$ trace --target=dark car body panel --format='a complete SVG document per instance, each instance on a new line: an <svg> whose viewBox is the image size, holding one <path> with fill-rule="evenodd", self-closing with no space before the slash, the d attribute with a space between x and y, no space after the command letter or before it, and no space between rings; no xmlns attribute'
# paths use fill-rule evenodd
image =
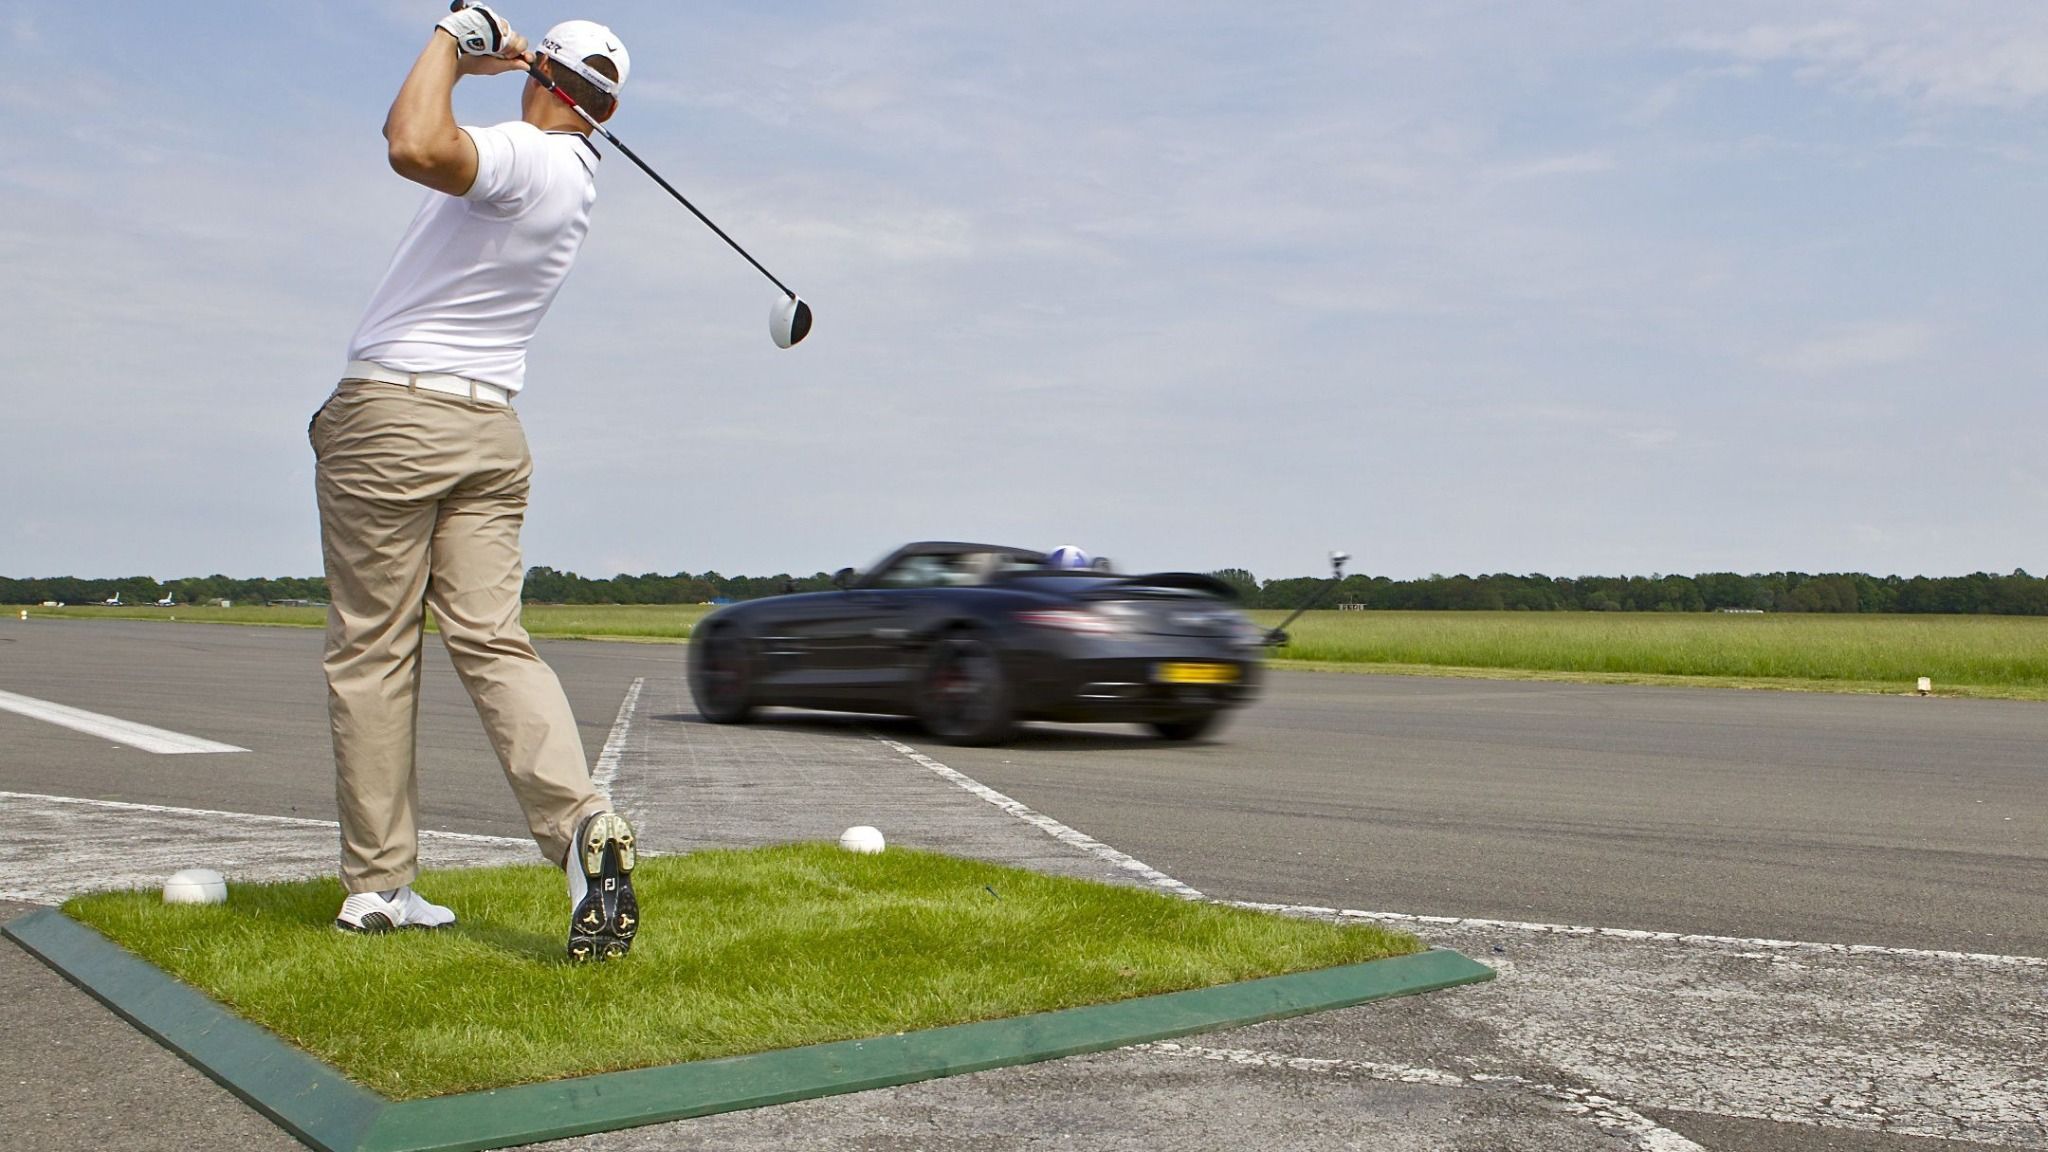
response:
<svg viewBox="0 0 2048 1152"><path fill-rule="evenodd" d="M745 639L751 703L915 716L933 645L942 636L968 631L989 641L999 658L1017 718L1076 722L1180 720L1242 705L1255 697L1262 681L1262 651L1226 583L1190 572L1138 576L1044 570L1042 554L1030 550L944 541L913 544L894 553L841 589L748 601L716 610L697 625L696 637L724 629ZM1097 636L1026 622L1021 613L1072 612L1111 613L1128 632ZM1165 665L1229 666L1227 683L1166 683L1160 673ZM934 575L959 584L903 586L902 582Z"/></svg>

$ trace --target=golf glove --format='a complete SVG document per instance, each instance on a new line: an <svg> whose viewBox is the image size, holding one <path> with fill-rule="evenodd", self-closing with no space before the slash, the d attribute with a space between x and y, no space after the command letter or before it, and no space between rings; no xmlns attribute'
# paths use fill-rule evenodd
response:
<svg viewBox="0 0 2048 1152"><path fill-rule="evenodd" d="M455 11L437 23L437 27L454 37L460 54L467 56L494 56L499 54L510 35L509 25L492 10L482 5L472 5Z"/></svg>

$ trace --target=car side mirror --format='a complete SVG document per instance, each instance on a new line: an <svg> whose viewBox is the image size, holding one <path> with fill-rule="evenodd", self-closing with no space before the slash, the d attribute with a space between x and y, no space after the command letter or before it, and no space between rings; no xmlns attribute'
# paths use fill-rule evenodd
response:
<svg viewBox="0 0 2048 1152"><path fill-rule="evenodd" d="M848 566L835 572L832 578L833 586L843 591L848 589L852 583L856 574L855 569Z"/></svg>

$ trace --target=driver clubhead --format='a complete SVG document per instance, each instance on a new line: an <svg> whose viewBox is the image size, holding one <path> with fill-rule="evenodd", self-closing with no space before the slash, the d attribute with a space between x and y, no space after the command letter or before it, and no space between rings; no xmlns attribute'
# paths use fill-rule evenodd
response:
<svg viewBox="0 0 2048 1152"><path fill-rule="evenodd" d="M812 312L810 306L798 297L791 295L778 300L771 310L770 323L771 337L779 348L787 349L803 340L812 328Z"/></svg>

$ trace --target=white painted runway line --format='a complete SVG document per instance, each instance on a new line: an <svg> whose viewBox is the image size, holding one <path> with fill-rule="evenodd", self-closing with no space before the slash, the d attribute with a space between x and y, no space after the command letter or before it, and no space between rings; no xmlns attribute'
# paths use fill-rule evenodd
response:
<svg viewBox="0 0 2048 1152"><path fill-rule="evenodd" d="M592 785L610 799L611 787L619 769L634 716L646 679L642 676L632 682L624 696L605 744L601 750L591 774Z"/></svg>
<svg viewBox="0 0 2048 1152"><path fill-rule="evenodd" d="M1403 1066L1400 1039L1389 1040L1388 1061L1371 1061L1374 1033L1332 1035L1327 1021L1278 1022L1251 1030L1279 1043L1254 1049L1156 1043L1148 1052L1314 1073L1531 1092L1648 1152L1693 1152L1699 1145L1651 1120L1640 1109L2048 1150L2048 958L1363 911L1295 904L1231 903L1308 918L1386 922L1491 965L1501 979L1420 1003L1425 1029L1470 1037L1471 1050L1456 1054L1457 1070ZM895 740L881 741L905 757L1057 839L1110 860L1163 890L1200 897L1194 889Z"/></svg>
<svg viewBox="0 0 2048 1152"><path fill-rule="evenodd" d="M178 868L204 866L223 871L232 883L300 878L334 873L339 859L338 823L328 820L0 791L0 899L52 905L87 891L153 886ZM246 750L0 692L0 707L75 727L155 753ZM421 829L422 867L447 868L534 861L538 854L529 839ZM620 766L645 678L631 683L593 773L593 784L608 792ZM105 725L121 726L119 737ZM38 706L33 713L16 702Z"/></svg>
<svg viewBox="0 0 2048 1152"><path fill-rule="evenodd" d="M900 742L871 733L876 740L910 760L1007 813L1043 831L1059 841L1089 853L1138 878L1148 885L1189 900L1207 900L1207 896L1192 887L1126 854L1033 809Z"/></svg>
<svg viewBox="0 0 2048 1152"><path fill-rule="evenodd" d="M1883 946L1735 937L1658 931L1424 915L1246 901L1231 901L1235 906L1290 915L1335 920L1362 919L1402 926L1436 926L1482 930L1492 929L1571 936L1593 936L1625 941L1732 946L1746 949L1809 952L1848 956L1892 956L2029 968L2048 968L2048 958Z"/></svg>
<svg viewBox="0 0 2048 1152"><path fill-rule="evenodd" d="M180 867L209 867L223 872L231 883L303 878L334 874L339 864L339 826L333 821L0 791L0 899L52 905L76 895L96 890L155 887ZM420 831L421 864L428 869L534 862L539 858L531 840L431 830Z"/></svg>
<svg viewBox="0 0 2048 1152"><path fill-rule="evenodd" d="M146 752L168 755L245 752L245 748L150 726L0 690L0 709L67 728Z"/></svg>

